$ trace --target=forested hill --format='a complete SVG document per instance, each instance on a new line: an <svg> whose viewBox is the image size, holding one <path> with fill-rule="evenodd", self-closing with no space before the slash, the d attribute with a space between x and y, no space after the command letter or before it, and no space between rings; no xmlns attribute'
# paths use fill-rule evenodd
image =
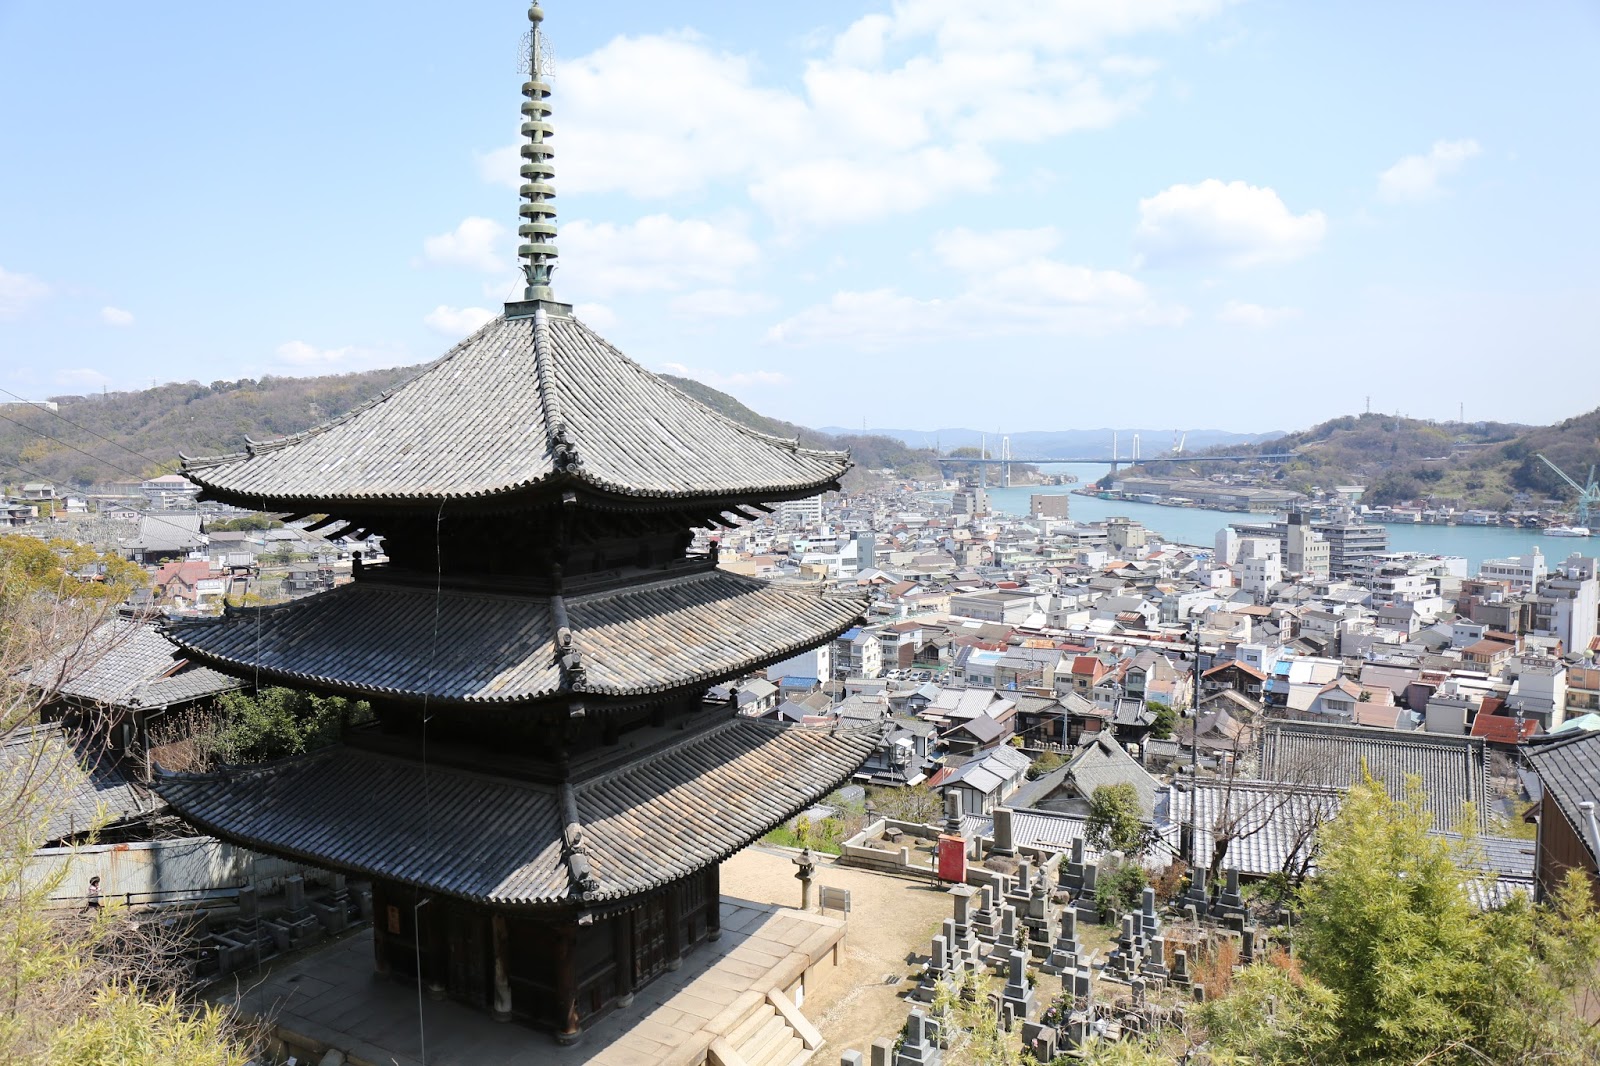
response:
<svg viewBox="0 0 1600 1066"><path fill-rule="evenodd" d="M347 411L418 372L412 367L308 378L267 377L204 385L197 382L167 384L145 390L98 395L50 397L60 405L57 413L18 404L0 405L0 480L6 483L43 477L59 485L79 487L140 478L175 470L179 451L196 456L242 450L246 437L261 440L301 431Z"/></svg>
<svg viewBox="0 0 1600 1066"><path fill-rule="evenodd" d="M147 477L175 470L179 452L204 456L241 450L247 437L262 440L298 432L340 415L414 375L419 368L409 367L341 375L301 378L274 377L230 382L168 384L145 390L85 396L54 396L58 413L17 403L0 406L0 486L41 479L76 488ZM690 379L662 375L669 382L727 416L766 433L787 438L798 437L804 446L851 450L859 469L892 468L904 474L931 473L931 452L916 450L888 437L829 435L762 416L728 395Z"/></svg>
<svg viewBox="0 0 1600 1066"><path fill-rule="evenodd" d="M1512 504L1518 494L1569 501L1574 493L1537 457L1540 452L1582 483L1592 464L1600 463L1600 409L1550 426L1533 427L1502 422L1440 423L1372 413L1334 419L1311 428L1250 446L1227 445L1227 453L1269 454L1293 451L1295 458L1272 469L1274 483L1303 491L1340 484L1364 484L1369 488L1364 502L1375 505L1429 499L1462 505L1500 508ZM1158 475L1186 475L1190 471L1171 468L1178 464L1159 464L1144 471ZM1201 472L1215 472L1221 464L1207 464Z"/></svg>

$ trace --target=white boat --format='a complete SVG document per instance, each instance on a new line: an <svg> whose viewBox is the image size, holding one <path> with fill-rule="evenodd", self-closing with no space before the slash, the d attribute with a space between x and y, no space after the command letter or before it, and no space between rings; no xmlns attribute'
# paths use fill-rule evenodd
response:
<svg viewBox="0 0 1600 1066"><path fill-rule="evenodd" d="M1564 537L1588 537L1592 534L1588 527L1580 526L1553 526L1547 528L1543 531L1545 536Z"/></svg>

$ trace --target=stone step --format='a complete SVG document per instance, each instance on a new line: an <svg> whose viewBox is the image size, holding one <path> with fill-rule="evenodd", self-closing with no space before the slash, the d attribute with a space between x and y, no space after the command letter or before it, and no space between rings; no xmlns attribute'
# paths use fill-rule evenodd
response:
<svg viewBox="0 0 1600 1066"><path fill-rule="evenodd" d="M800 1050L785 1066L803 1066L811 1060L815 1052L806 1049L802 1046Z"/></svg>
<svg viewBox="0 0 1600 1066"><path fill-rule="evenodd" d="M750 1066L783 1066L793 1059L796 1053L805 1050L803 1041L785 1024L782 1031L773 1038L764 1049L758 1052L752 1049L753 1054L746 1057Z"/></svg>
<svg viewBox="0 0 1600 1066"><path fill-rule="evenodd" d="M789 1028L789 1023L774 1015L773 1020L769 1021L742 1045L738 1045L740 1054L749 1066L769 1066L776 1061L783 1061L794 1056L794 1049L790 1045L800 1043L800 1037L795 1036L795 1030Z"/></svg>
<svg viewBox="0 0 1600 1066"><path fill-rule="evenodd" d="M777 1017L777 1013L771 1004L763 1000L743 1019L728 1032L725 1038L728 1045L742 1054L746 1044L751 1036L773 1019Z"/></svg>

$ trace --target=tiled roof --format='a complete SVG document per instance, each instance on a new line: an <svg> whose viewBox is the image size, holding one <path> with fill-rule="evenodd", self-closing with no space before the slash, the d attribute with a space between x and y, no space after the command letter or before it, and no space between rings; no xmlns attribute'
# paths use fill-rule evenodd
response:
<svg viewBox="0 0 1600 1066"><path fill-rule="evenodd" d="M1090 799L1096 789L1103 786L1126 783L1134 786L1143 816L1147 819L1153 817L1158 784L1121 745L1102 731L1072 758L1065 769L1080 795Z"/></svg>
<svg viewBox="0 0 1600 1066"><path fill-rule="evenodd" d="M150 795L122 775L92 745L64 731L58 722L17 730L0 745L0 773L9 776L27 771L38 784L32 796L36 811L46 817L38 842L47 843L74 837L98 828L106 828L134 821L151 812L158 805Z"/></svg>
<svg viewBox="0 0 1600 1066"><path fill-rule="evenodd" d="M1590 838L1589 816L1579 806L1586 802L1600 802L1600 733L1580 732L1572 737L1527 745L1526 754L1543 787L1546 798L1553 798L1560 810L1595 859L1594 845Z"/></svg>
<svg viewBox="0 0 1600 1066"><path fill-rule="evenodd" d="M1489 800L1485 747L1482 739L1376 728L1297 721L1272 720L1264 724L1260 737L1260 776L1265 779L1346 788L1360 780L1364 767L1394 795L1402 790L1409 775L1420 778L1426 805L1438 830L1454 828L1467 802L1475 805L1481 828L1487 828Z"/></svg>
<svg viewBox="0 0 1600 1066"><path fill-rule="evenodd" d="M1180 832L1190 817L1191 802L1196 815L1194 848L1201 866L1210 866L1219 828L1231 828L1234 832L1223 863L1247 875L1264 876L1301 866L1311 848L1313 829L1338 813L1344 795L1340 789L1263 781L1200 782L1189 788L1169 787L1168 822Z"/></svg>
<svg viewBox="0 0 1600 1066"><path fill-rule="evenodd" d="M846 453L814 451L756 432L713 411L631 361L575 318L541 315L535 319L496 318L409 381L344 416L295 436L252 446L247 453L185 461L185 473L212 496L266 509L294 509L295 501L442 501L483 497L576 483L611 495L680 499L810 495L832 485L850 465Z"/></svg>
<svg viewBox="0 0 1600 1066"><path fill-rule="evenodd" d="M341 745L293 759L214 775L162 775L157 787L168 802L194 824L226 840L313 864L396 881L480 903L533 906L619 899L645 892L727 858L847 780L878 743L877 726L828 730L734 717L684 740L637 757L624 766L564 785L541 784L402 758Z"/></svg>
<svg viewBox="0 0 1600 1066"><path fill-rule="evenodd" d="M242 687L237 679L204 667L185 665L171 645L152 623L119 618L100 625L79 648L32 670L31 679L50 696L65 696L84 702L112 706L156 708L203 698Z"/></svg>
<svg viewBox="0 0 1600 1066"><path fill-rule="evenodd" d="M137 535L126 547L154 551L184 551L204 543L201 527L202 516L196 512L164 512L160 514L140 515Z"/></svg>
<svg viewBox="0 0 1600 1066"><path fill-rule="evenodd" d="M1087 821L1084 817L1060 812L1012 807L1013 842L1016 846L1051 851L1071 851L1074 841L1081 838L1085 840L1085 861L1098 862L1102 856L1098 849L1089 844L1086 834ZM993 836L993 816L967 813L963 817L962 834L969 839Z"/></svg>
<svg viewBox="0 0 1600 1066"><path fill-rule="evenodd" d="M172 639L192 655L233 672L256 671L275 680L327 686L357 694L483 702L515 702L542 698L564 691L609 696L641 695L701 682L709 684L782 659L827 640L857 621L866 603L861 597L819 593L713 569L649 584L564 598L567 620L582 667L581 678L558 664L556 620L551 597L513 595L457 588L418 587L371 577L281 606L231 611L223 620L180 624L170 630Z"/></svg>
<svg viewBox="0 0 1600 1066"><path fill-rule="evenodd" d="M1244 876L1265 876L1301 867L1314 872L1314 835L1317 828L1337 816L1343 804L1343 789L1310 787L1294 783L1237 780L1230 783L1204 780L1191 789L1170 788L1167 818L1161 828L1164 836L1176 845L1189 818L1191 800L1196 814L1195 848L1202 865L1209 865L1217 828L1230 824L1235 831L1224 860L1224 866L1237 868ZM1462 864L1469 870L1493 875L1492 879L1473 875L1466 883L1468 893L1478 906L1488 908L1502 906L1516 890L1533 895L1534 841L1474 833ZM1434 830L1434 836L1459 844L1462 838L1453 832Z"/></svg>

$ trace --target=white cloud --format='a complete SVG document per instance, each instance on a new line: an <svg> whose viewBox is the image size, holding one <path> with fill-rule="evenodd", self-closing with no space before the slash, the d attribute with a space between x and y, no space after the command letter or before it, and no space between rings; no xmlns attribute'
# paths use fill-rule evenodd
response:
<svg viewBox="0 0 1600 1066"><path fill-rule="evenodd" d="M424 323L437 332L453 338L460 338L472 333L494 318L496 313L488 309L477 307L454 308L446 305L440 305L423 318Z"/></svg>
<svg viewBox="0 0 1600 1066"><path fill-rule="evenodd" d="M1272 188L1252 186L1240 181L1227 183L1208 178L1197 185L1178 184L1139 202L1140 218L1134 237L1142 262L1154 267L1194 264L1204 266L1216 264L1238 268L1293 261L1317 249L1327 229L1326 217L1317 209L1295 216Z"/></svg>
<svg viewBox="0 0 1600 1066"><path fill-rule="evenodd" d="M104 323L118 327L127 327L134 324L135 319L132 313L123 309L107 306L101 309L99 316Z"/></svg>
<svg viewBox="0 0 1600 1066"><path fill-rule="evenodd" d="M502 272L507 269L509 252L501 253L501 244L508 233L507 228L488 218L473 216L465 219L452 231L424 239L424 249L426 260L437 265L460 266L489 273Z"/></svg>
<svg viewBox="0 0 1600 1066"><path fill-rule="evenodd" d="M1289 307L1271 308L1256 304L1235 300L1228 300L1218 311L1215 316L1217 321L1228 324L1261 329L1298 316L1300 309Z"/></svg>
<svg viewBox="0 0 1600 1066"><path fill-rule="evenodd" d="M677 376L690 378L719 389L759 386L777 386L789 384L791 380L779 371L757 370L726 374L711 370L689 367L679 363L669 362L659 365L663 372Z"/></svg>
<svg viewBox="0 0 1600 1066"><path fill-rule="evenodd" d="M843 344L870 351L911 343L1017 335L1099 335L1139 326L1175 326L1188 319L1186 308L1159 303L1138 279L1119 271L1094 269L1045 256L1057 241L1054 230L1006 230L987 235L959 229L938 235L934 241L935 256L967 276L964 288L951 298L920 299L889 288L837 293L825 304L808 308L770 328L769 341L792 344Z"/></svg>
<svg viewBox="0 0 1600 1066"><path fill-rule="evenodd" d="M289 373L312 374L338 373L401 365L405 362L404 357L380 350L353 346L325 349L321 349L296 339L279 345L275 351L275 361Z"/></svg>
<svg viewBox="0 0 1600 1066"><path fill-rule="evenodd" d="M579 221L566 224L561 233L562 260L570 269L574 282L587 294L680 290L695 284L727 285L760 259L760 249L738 225L699 219L678 219L663 214L644 217L628 225Z"/></svg>
<svg viewBox="0 0 1600 1066"><path fill-rule="evenodd" d="M976 193L987 191L999 167L982 149L969 145L958 145L949 149L933 147L885 158L853 159L840 157L798 161L753 183L748 193L783 229L792 232L805 228L864 222L920 209L949 197L953 192Z"/></svg>
<svg viewBox="0 0 1600 1066"><path fill-rule="evenodd" d="M109 376L92 368L76 368L58 371L53 376L54 383L61 386L74 387L98 387L108 385L113 381Z"/></svg>
<svg viewBox="0 0 1600 1066"><path fill-rule="evenodd" d="M1427 155L1411 155L1404 157L1380 175L1378 191L1380 198L1388 202L1401 202L1428 199L1439 193L1439 180L1460 170L1466 161L1480 154L1482 149L1474 138L1455 141L1436 141Z"/></svg>
<svg viewBox="0 0 1600 1066"><path fill-rule="evenodd" d="M945 265L970 273L998 269L1045 255L1056 248L1060 242L1060 235L1052 226L1033 229L998 230L978 233L963 227L941 232L933 236L932 245L935 256Z"/></svg>
<svg viewBox="0 0 1600 1066"><path fill-rule="evenodd" d="M579 319L596 330L604 330L612 328L617 322L616 314L606 304L592 303L578 303L574 305L573 313Z"/></svg>
<svg viewBox="0 0 1600 1066"><path fill-rule="evenodd" d="M1175 33L1225 7L1228 0L1149 0L1136 4L1109 4L1094 0L1001 0L981 5L959 0L899 0L889 12L862 16L822 45L801 71L765 71L749 57L721 51L693 32L615 38L593 52L561 65L554 102L560 132L562 179L589 193L620 191L638 198L671 198L719 184L739 185L785 229L845 224L910 212L987 189L1000 169L987 147L1008 142L1036 142L1079 130L1107 127L1135 111L1152 91L1157 62L1107 51L1113 41L1153 33ZM512 186L518 184L518 151L514 144L477 157L484 177ZM666 107L660 102L663 85L694 106Z"/></svg>
<svg viewBox="0 0 1600 1066"><path fill-rule="evenodd" d="M17 318L34 305L51 294L50 286L27 274L11 272L0 266L0 320Z"/></svg>
<svg viewBox="0 0 1600 1066"><path fill-rule="evenodd" d="M678 297L672 301L671 310L675 315L688 318L719 318L738 317L770 310L776 306L776 300L764 293L744 291L728 288L701 289Z"/></svg>

